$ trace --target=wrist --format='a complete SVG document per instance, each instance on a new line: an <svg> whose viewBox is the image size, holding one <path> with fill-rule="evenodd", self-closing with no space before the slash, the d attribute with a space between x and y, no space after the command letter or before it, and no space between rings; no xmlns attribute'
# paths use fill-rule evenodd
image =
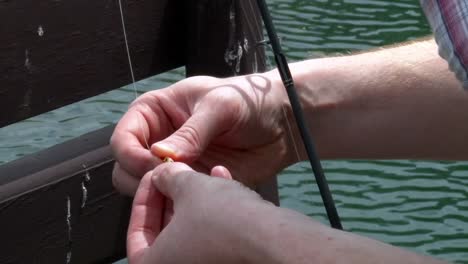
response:
<svg viewBox="0 0 468 264"><path fill-rule="evenodd" d="M269 71L262 74L269 82L272 88L271 90L275 95L275 100L274 107L278 110L275 112L279 115L277 119L278 121L277 125L281 132L285 150L282 153L282 157L281 168L283 169L297 162L304 160L305 154L300 136L287 92L285 88L280 75L277 69Z"/></svg>
<svg viewBox="0 0 468 264"><path fill-rule="evenodd" d="M252 263L293 263L297 264L308 263L396 263L404 259L406 263L412 263L417 264L422 263L441 264L441 261L417 254L374 240L347 232L334 229L312 220L306 216L285 208L271 208L265 220L259 225L257 233L257 241L252 248L256 250L256 255L248 260L254 261Z"/></svg>
<svg viewBox="0 0 468 264"><path fill-rule="evenodd" d="M325 263L322 254L328 254L333 255L332 248L314 246L314 241L323 241L324 235L332 229L312 220L306 216L285 208L273 207L268 209L265 217L259 221L258 229L256 235L257 240L254 247L257 253L252 259L257 263ZM311 254L311 251L317 252ZM330 250L329 253L324 251Z"/></svg>
<svg viewBox="0 0 468 264"><path fill-rule="evenodd" d="M281 247L276 240L282 240L282 238L276 235L278 232L278 228L281 229L283 224L280 224L278 220L278 216L283 209L281 208L265 202L265 206L261 206L261 208L256 208L249 213L248 211L244 211L243 216L241 222L244 222L242 232L236 232L243 247L241 251L243 253L241 258L238 263L282 263L277 252L282 250Z"/></svg>
<svg viewBox="0 0 468 264"><path fill-rule="evenodd" d="M259 199L258 201L250 201L246 204L239 200L235 207L237 212L232 219L233 214L228 214L232 217L225 222L234 223L227 228L222 229L228 232L221 236L224 242L219 242L220 245L228 245L229 247L226 252L232 251L232 256L226 259L232 259L231 263L276 263L273 261L275 256L271 254L270 241L267 241L270 237L272 222L272 212L281 209L268 202ZM224 255L229 257L229 253Z"/></svg>
<svg viewBox="0 0 468 264"><path fill-rule="evenodd" d="M346 104L349 83L344 85L343 80L349 81L348 71L343 69L342 65L347 65L347 57L332 57L328 58L324 58L309 60L292 64L291 69L296 85L297 92L306 118L306 124L316 148L319 158L334 158L337 137L340 130L339 128L340 120L346 112L343 110ZM307 160L308 156L303 146L301 136L297 131L296 136L296 142L298 142L300 153L302 160Z"/></svg>
<svg viewBox="0 0 468 264"><path fill-rule="evenodd" d="M344 100L343 86L338 83L340 79L345 79L345 77L338 77L339 71L340 58L325 58L303 61L289 64L294 81L297 95L298 95L310 133L321 157L330 157L329 153L330 143L333 138L330 132L330 125L335 125L333 121L330 117L339 109ZM288 139L288 152L287 166L296 162L308 159L296 122L289 99L277 69L266 73L273 86L281 90L282 98L281 104L284 110L282 126Z"/></svg>

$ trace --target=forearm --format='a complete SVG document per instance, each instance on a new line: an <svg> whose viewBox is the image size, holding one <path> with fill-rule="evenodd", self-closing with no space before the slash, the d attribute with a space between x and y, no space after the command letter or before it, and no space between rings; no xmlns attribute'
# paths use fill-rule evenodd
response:
<svg viewBox="0 0 468 264"><path fill-rule="evenodd" d="M429 257L420 255L386 244L364 237L330 228L312 220L305 216L290 210L281 208L270 213L268 219L264 222L259 230L258 242L262 244L259 256L264 260L256 263L289 263L293 264L308 263L357 263L361 264L372 263L421 263L428 264L444 262Z"/></svg>
<svg viewBox="0 0 468 264"><path fill-rule="evenodd" d="M463 90L453 74L448 69L447 63L437 55L437 45L432 40L350 56L312 60L291 64L291 68L301 100L320 154L324 158L366 158L379 159L410 158L433 159L468 159L468 93ZM300 155L305 158L304 150Z"/></svg>

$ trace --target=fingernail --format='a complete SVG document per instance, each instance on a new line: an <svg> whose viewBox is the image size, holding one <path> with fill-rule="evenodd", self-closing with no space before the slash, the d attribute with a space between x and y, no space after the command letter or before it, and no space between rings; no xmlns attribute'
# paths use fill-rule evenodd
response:
<svg viewBox="0 0 468 264"><path fill-rule="evenodd" d="M151 152L155 155L159 157L173 157L175 156L175 152L173 148L163 143L154 143L151 148Z"/></svg>

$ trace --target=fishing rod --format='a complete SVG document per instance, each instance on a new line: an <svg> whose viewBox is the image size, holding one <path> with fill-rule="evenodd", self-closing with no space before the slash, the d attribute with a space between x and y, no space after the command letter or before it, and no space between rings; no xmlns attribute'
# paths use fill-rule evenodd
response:
<svg viewBox="0 0 468 264"><path fill-rule="evenodd" d="M307 124L305 120L303 111L297 94L292 76L285 56L283 52L267 5L265 0L257 0L257 4L259 8L265 28L267 32L269 40L269 44L271 45L277 66L279 72L284 86L286 90L296 121L298 127L317 183L326 211L331 226L336 229L343 229L340 218L337 211L326 179L311 136L310 135Z"/></svg>

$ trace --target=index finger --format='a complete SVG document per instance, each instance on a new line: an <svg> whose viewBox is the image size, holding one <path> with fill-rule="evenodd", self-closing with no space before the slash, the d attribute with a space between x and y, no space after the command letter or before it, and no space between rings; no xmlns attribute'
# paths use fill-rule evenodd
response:
<svg viewBox="0 0 468 264"><path fill-rule="evenodd" d="M138 176L143 175L160 163L151 153L146 146L152 143L150 141L150 132L148 118L144 115L144 110L142 106L133 106L124 115L117 125L112 135L110 143L114 153L115 157L119 162L122 168L134 176Z"/></svg>

